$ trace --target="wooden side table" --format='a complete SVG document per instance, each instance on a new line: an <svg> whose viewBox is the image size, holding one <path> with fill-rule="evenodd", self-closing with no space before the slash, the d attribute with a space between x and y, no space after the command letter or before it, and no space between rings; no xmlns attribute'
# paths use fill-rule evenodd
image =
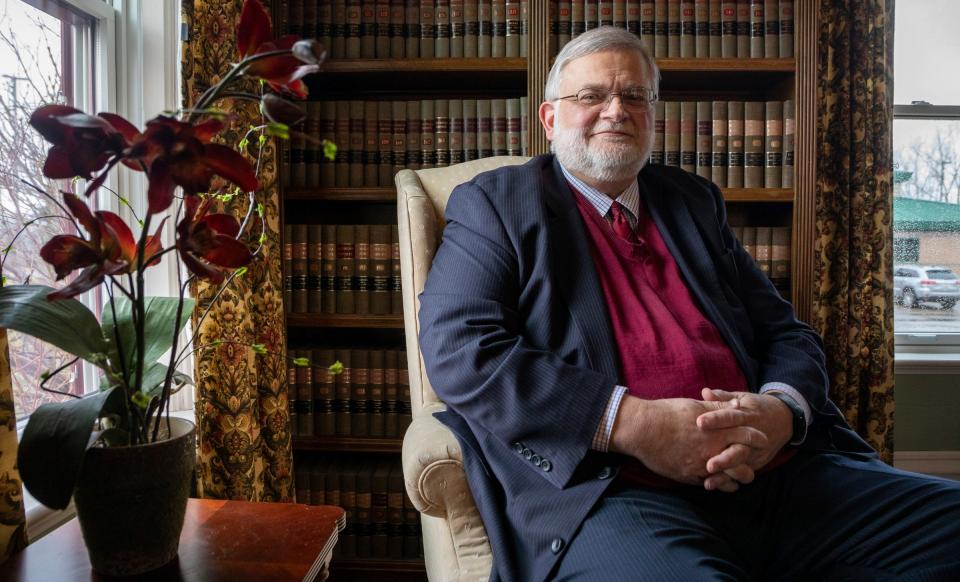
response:
<svg viewBox="0 0 960 582"><path fill-rule="evenodd" d="M300 581L325 580L338 533L345 525L344 509L333 506L311 506L299 504L189 499L177 559L165 566L137 580L223 582ZM75 518L0 565L0 579L30 582L46 582L51 580L92 581L111 580L92 571L78 522Z"/></svg>

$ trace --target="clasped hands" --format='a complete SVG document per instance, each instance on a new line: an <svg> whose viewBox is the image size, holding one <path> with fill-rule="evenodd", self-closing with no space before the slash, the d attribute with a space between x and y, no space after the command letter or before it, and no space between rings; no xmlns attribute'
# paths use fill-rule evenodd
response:
<svg viewBox="0 0 960 582"><path fill-rule="evenodd" d="M732 492L753 481L756 471L768 463L790 439L792 432L791 413L785 404L773 396L705 388L701 391L703 400L684 398L648 400L625 396L611 436L610 450L634 456L654 472L683 483L702 484L705 489Z"/></svg>

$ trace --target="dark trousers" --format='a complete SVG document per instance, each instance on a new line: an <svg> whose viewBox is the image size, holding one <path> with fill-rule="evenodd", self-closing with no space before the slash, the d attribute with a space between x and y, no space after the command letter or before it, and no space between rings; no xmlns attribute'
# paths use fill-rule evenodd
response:
<svg viewBox="0 0 960 582"><path fill-rule="evenodd" d="M614 484L613 489L598 502L569 545L555 573L555 580L664 581L870 580L927 580L960 581L960 483L897 470L879 461L853 455L802 452L783 466L761 476L735 493L707 492L701 488L653 489Z"/></svg>

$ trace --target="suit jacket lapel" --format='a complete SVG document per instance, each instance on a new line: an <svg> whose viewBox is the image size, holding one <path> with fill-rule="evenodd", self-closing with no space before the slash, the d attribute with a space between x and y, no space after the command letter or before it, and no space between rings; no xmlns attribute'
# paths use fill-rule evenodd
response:
<svg viewBox="0 0 960 582"><path fill-rule="evenodd" d="M609 317L596 269L589 247L589 239L582 223L582 219L573 199L573 195L555 159L549 156L552 163L544 164L541 196L547 203L549 220L548 225L550 242L555 246L551 249L550 265L560 292L566 301L574 321L582 336L587 356L592 369L619 378L619 368L615 355L613 335L609 323Z"/></svg>
<svg viewBox="0 0 960 582"><path fill-rule="evenodd" d="M741 340L732 327L732 315L729 311L717 275L717 269L686 205L679 195L668 196L662 190L660 182L655 179L644 180L643 173L638 177L641 197L661 236L677 264L693 297L698 301L705 313L731 347L745 373L750 374L749 357ZM748 378L748 382L753 385L753 378Z"/></svg>

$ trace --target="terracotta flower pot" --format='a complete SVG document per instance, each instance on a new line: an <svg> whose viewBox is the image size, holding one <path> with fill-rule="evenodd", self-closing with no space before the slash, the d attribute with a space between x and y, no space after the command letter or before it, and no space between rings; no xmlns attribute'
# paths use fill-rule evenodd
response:
<svg viewBox="0 0 960 582"><path fill-rule="evenodd" d="M155 443L125 447L91 448L86 455L74 496L79 521L93 569L99 573L115 576L129 576L151 571L168 563L176 556L195 464L195 425L187 420L171 418L171 436ZM161 431L167 429L165 420Z"/></svg>

